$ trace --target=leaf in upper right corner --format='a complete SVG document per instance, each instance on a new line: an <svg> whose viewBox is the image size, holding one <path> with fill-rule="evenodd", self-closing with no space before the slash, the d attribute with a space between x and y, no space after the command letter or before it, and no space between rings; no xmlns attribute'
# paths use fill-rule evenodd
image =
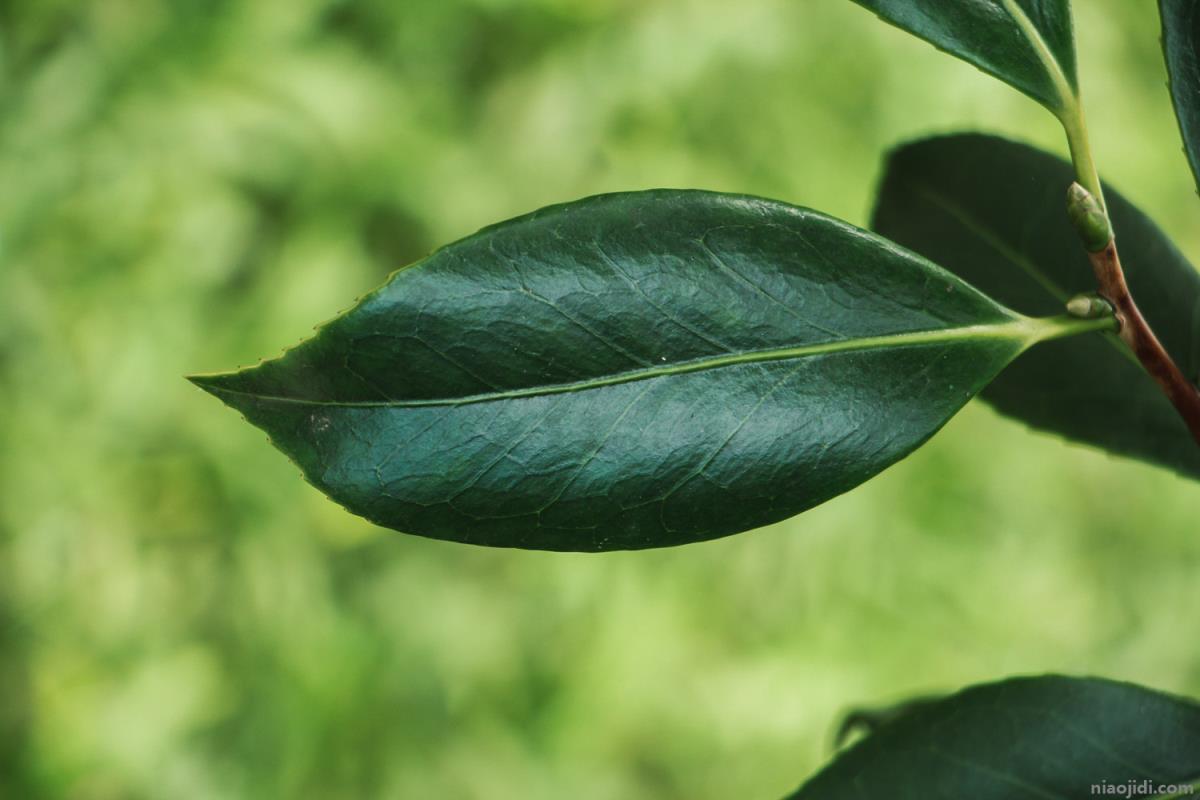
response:
<svg viewBox="0 0 1200 800"><path fill-rule="evenodd" d="M1160 0L1160 11L1162 23L1162 41L1167 68L1170 79L1170 90L1185 149L1194 176L1200 188L1200 0Z"/></svg>
<svg viewBox="0 0 1200 800"><path fill-rule="evenodd" d="M977 686L919 707L884 726L846 750L788 799L793 800L857 800L864 797L915 800L934 798L970 798L974 800L1035 800L1041 798L1085 798L1099 794L1169 798L1200 780L1200 704L1130 684L1098 679L1039 676Z"/></svg>
<svg viewBox="0 0 1200 800"><path fill-rule="evenodd" d="M991 136L968 134L926 139L895 150L889 155L872 222L874 230L938 263L1005 304L1025 314L1054 313L1073 295L1094 288L1092 270L1064 211L1065 190L1074 177L1069 163L1034 148ZM1170 403L1114 337L1090 337L1049 343L1023 356L984 391L983 398L1002 412L1035 427L1200 478L1200 451ZM1151 220L1108 186L1106 196L1130 287L1142 310L1166 348L1189 378L1200 374L1200 274Z"/></svg>
<svg viewBox="0 0 1200 800"><path fill-rule="evenodd" d="M1042 104L1057 115L1077 96L1076 60L1069 0L853 0L858 4L876 13L880 18L929 42L1009 84Z"/></svg>

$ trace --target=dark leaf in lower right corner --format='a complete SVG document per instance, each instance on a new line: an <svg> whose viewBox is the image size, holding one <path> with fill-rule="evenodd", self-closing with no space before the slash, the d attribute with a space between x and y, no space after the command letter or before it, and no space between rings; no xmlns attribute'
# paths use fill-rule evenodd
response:
<svg viewBox="0 0 1200 800"><path fill-rule="evenodd" d="M847 750L792 795L788 800L831 800L873 798L896 800L928 800L935 798L982 800L1082 800L1094 796L1186 797L1193 786L1200 794L1200 704L1137 686L1101 679L1042 676L1013 679L974 687L919 707L880 728Z"/></svg>
<svg viewBox="0 0 1200 800"><path fill-rule="evenodd" d="M1095 289L1090 264L1065 214L1065 193L1074 172L1064 160L1034 148L993 136L964 134L925 139L899 148L889 155L871 223L874 230L936 262L1015 310L1027 314L1055 313L1072 295ZM1040 429L1200 478L1200 449L1166 398L1114 335L1053 342L1024 355L981 395L1002 413ZM1200 375L1200 274L1153 222L1114 190L1106 186L1107 203L1130 287L1142 310L1164 345L1189 377Z"/></svg>

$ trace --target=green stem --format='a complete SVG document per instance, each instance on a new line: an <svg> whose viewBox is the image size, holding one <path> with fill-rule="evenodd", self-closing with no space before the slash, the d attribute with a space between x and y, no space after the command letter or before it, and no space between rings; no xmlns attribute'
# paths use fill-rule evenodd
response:
<svg viewBox="0 0 1200 800"><path fill-rule="evenodd" d="M1065 131L1072 160L1075 168L1077 181L1097 199L1107 214L1107 208L1100 180L1091 151L1086 121L1081 102L1073 95L1064 99L1064 106L1058 117Z"/></svg>
<svg viewBox="0 0 1200 800"><path fill-rule="evenodd" d="M1091 332L1113 332L1119 327L1116 319L1111 313L1091 318L1081 318L1071 315L1029 319L1030 326L1036 331L1032 338L1033 343L1040 343Z"/></svg>

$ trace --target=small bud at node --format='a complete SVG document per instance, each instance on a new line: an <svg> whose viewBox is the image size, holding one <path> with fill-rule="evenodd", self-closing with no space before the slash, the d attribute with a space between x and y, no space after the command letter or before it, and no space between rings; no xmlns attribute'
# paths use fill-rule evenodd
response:
<svg viewBox="0 0 1200 800"><path fill-rule="evenodd" d="M1094 319L1112 316L1113 310L1110 304L1103 298L1094 294L1080 294L1070 299L1066 305L1067 312L1072 316L1084 319Z"/></svg>
<svg viewBox="0 0 1200 800"><path fill-rule="evenodd" d="M1085 188L1077 182L1073 182L1067 191L1067 209L1068 215L1087 252L1098 252L1105 249L1113 237L1111 226L1107 215L1098 200Z"/></svg>

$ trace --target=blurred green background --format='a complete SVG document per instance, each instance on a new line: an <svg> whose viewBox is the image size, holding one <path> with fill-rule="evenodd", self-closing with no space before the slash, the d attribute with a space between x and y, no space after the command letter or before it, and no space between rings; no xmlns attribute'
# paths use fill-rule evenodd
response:
<svg viewBox="0 0 1200 800"><path fill-rule="evenodd" d="M483 225L551 203L605 191L665 186L748 192L789 200L865 224L882 153L901 140L960 129L994 130L1064 153L1056 122L1028 99L839 0L366 0L2 0L0 21L0 797L107 798L764 798L781 797L828 757L839 712L1015 673L1054 671L1106 675L1200 696L1198 483L1032 433L974 403L925 448L862 488L789 522L746 535L680 549L596 556L496 551L419 539L375 528L326 501L252 428L181 377L252 362L297 341L398 267ZM1200 258L1200 209L1174 127L1151 4L1094 0L1077 8L1083 86L1101 171Z"/></svg>

